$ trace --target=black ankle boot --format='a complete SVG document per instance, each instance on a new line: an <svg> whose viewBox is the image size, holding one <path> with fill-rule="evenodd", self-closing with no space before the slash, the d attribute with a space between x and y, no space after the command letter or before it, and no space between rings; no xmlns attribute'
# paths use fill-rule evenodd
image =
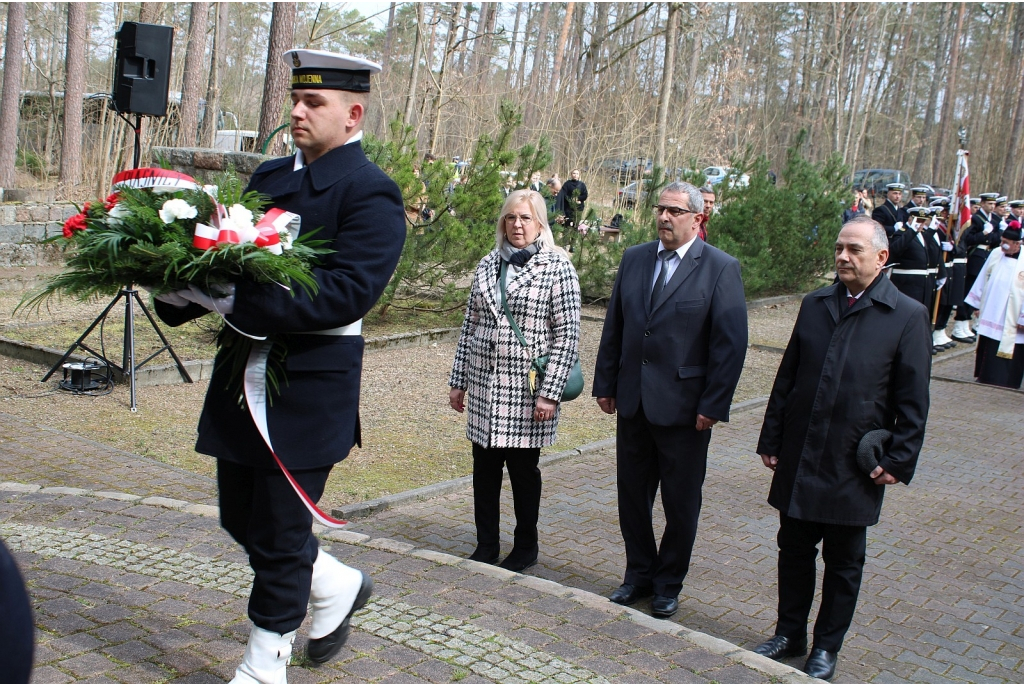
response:
<svg viewBox="0 0 1024 685"><path fill-rule="evenodd" d="M498 565L504 569L515 572L521 572L537 563L539 550L537 544L531 548L513 547L512 552Z"/></svg>
<svg viewBox="0 0 1024 685"><path fill-rule="evenodd" d="M493 565L497 562L500 555L500 547L495 547L478 545L474 552L470 555L469 559L475 561Z"/></svg>

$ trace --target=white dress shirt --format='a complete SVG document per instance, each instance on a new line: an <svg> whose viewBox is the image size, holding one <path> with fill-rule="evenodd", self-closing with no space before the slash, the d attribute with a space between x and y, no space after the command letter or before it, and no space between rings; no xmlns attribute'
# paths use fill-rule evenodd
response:
<svg viewBox="0 0 1024 685"><path fill-rule="evenodd" d="M658 250L659 257L656 261L653 279L651 285L652 290L658 281L662 266L667 269L666 284L670 281L681 261L698 236L696 233L692 239L675 250L677 258L670 258L664 262L660 257L661 253L667 249L662 243L659 243Z"/></svg>

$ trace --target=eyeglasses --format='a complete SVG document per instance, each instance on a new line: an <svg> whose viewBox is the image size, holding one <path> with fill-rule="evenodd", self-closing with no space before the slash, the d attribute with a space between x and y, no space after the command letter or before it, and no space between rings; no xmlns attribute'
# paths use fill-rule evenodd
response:
<svg viewBox="0 0 1024 685"><path fill-rule="evenodd" d="M679 217L689 213L695 214L699 214L699 212L692 210L674 206L656 205L654 208L656 215L660 215L663 212L667 212L670 216Z"/></svg>
<svg viewBox="0 0 1024 685"><path fill-rule="evenodd" d="M516 223L517 218L523 225L527 225L533 222L533 217L529 215L524 215L508 214L503 217L506 222L512 224Z"/></svg>

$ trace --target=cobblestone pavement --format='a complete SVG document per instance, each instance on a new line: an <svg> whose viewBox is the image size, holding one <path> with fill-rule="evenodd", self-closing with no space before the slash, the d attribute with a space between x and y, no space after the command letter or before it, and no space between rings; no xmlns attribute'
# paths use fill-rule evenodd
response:
<svg viewBox="0 0 1024 685"><path fill-rule="evenodd" d="M213 484L195 476L192 481L173 468L92 444L58 431L41 431L34 442L25 423L0 416L4 431L0 451L0 467L5 479L16 473L26 482L0 482L0 534L18 559L33 599L37 629L35 682L220 682L230 678L242 655L249 627L245 614L251 574L243 553L219 527L216 506L166 496L182 492L209 493ZM290 682L811 682L806 676L716 638L615 605L591 593L531 576L516 574L401 542L347 531L323 532L322 543L341 559L374 575L376 594L354 622L357 628L338 658L316 670L300 656L293 657ZM296 656L304 651L305 626L296 645ZM78 451L95 461L87 469ZM133 494L114 488L135 487Z"/></svg>
<svg viewBox="0 0 1024 685"><path fill-rule="evenodd" d="M910 487L890 486L880 524L869 529L868 558L857 614L840 659L836 682L1020 682L1024 676L1024 532L1022 408L1018 394L978 385L934 380L927 438L915 480ZM749 649L772 633L775 617L777 512L765 503L771 476L754 452L763 408L735 414L731 424L714 428L701 519L692 567L680 598L681 608L674 621ZM624 560L616 512L614 450L607 449L556 463L544 469L540 561L530 574L605 595L620 583ZM386 536L465 557L475 548L471 492L467 490L403 506L355 522L352 530ZM969 379L973 353L936 364L934 374ZM505 551L510 548L513 519L508 483L503 490L503 535Z"/></svg>

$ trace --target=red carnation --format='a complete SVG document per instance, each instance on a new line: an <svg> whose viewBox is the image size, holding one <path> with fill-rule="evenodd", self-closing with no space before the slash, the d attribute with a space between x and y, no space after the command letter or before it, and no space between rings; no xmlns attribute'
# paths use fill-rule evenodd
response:
<svg viewBox="0 0 1024 685"><path fill-rule="evenodd" d="M81 231L86 229L86 217L84 213L80 213L71 217L64 223L63 230L64 237L69 239L73 236L75 231Z"/></svg>
<svg viewBox="0 0 1024 685"><path fill-rule="evenodd" d="M104 208L108 211L113 208L119 199L119 193L115 192L109 195L104 201Z"/></svg>

